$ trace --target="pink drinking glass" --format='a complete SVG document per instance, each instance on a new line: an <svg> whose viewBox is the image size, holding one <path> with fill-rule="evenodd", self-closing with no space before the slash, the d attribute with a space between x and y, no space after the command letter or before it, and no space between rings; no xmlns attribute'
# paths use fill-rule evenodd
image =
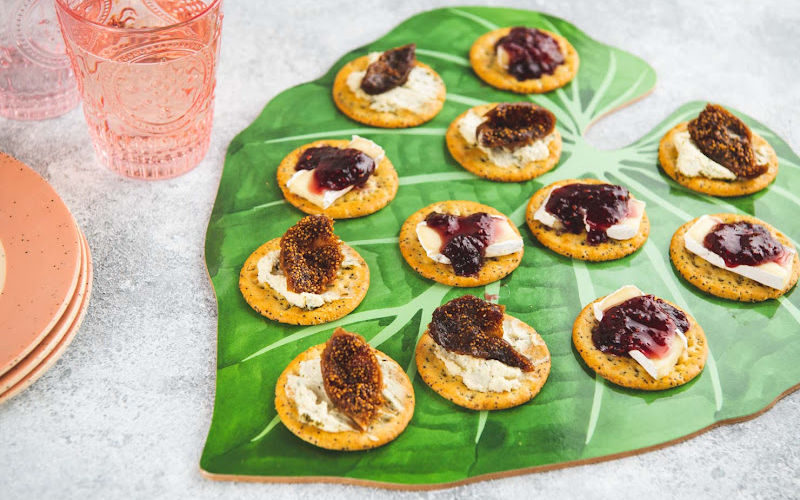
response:
<svg viewBox="0 0 800 500"><path fill-rule="evenodd" d="M74 108L80 101L74 77L59 29L52 0L0 0L0 116L13 119L36 120L58 116Z"/></svg>
<svg viewBox="0 0 800 500"><path fill-rule="evenodd" d="M214 95L222 19L221 0L55 0L58 17L83 101L83 108L95 150L101 163L124 176L146 179L163 179L183 174L196 166L208 150L213 117Z"/></svg>

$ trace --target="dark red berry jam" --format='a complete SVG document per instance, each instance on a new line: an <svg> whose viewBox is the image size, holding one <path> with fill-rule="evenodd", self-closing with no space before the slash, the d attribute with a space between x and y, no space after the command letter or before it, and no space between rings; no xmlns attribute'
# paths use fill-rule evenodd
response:
<svg viewBox="0 0 800 500"><path fill-rule="evenodd" d="M555 127L556 119L551 111L531 103L520 102L518 103L502 103L497 105L485 115L486 120L477 127L476 132L481 145L488 147L505 147L512 150L532 143L552 133Z"/></svg>
<svg viewBox="0 0 800 500"><path fill-rule="evenodd" d="M735 267L741 265L756 266L769 262L781 263L787 254L785 247L763 226L744 221L732 223L720 223L714 226L704 239L703 244L705 248L720 256L728 267Z"/></svg>
<svg viewBox="0 0 800 500"><path fill-rule="evenodd" d="M552 74L559 65L564 63L565 59L556 40L549 35L539 30L523 27L514 27L508 34L500 39L495 45L495 51L498 46L503 48L508 55L509 61L507 71L519 81L539 78L544 74Z"/></svg>
<svg viewBox="0 0 800 500"><path fill-rule="evenodd" d="M450 301L434 310L431 322L428 326L428 332L434 341L448 351L479 358L499 361L509 366L516 367L527 372L532 371L534 367L530 360L520 353L503 338L504 306L490 303L471 295L466 295Z"/></svg>
<svg viewBox="0 0 800 500"><path fill-rule="evenodd" d="M425 220L428 226L438 232L443 243L440 252L450 260L456 275L463 276L469 276L477 274L483 266L485 251L494 236L498 219L492 217L488 214L481 212L462 217L434 212L427 216Z"/></svg>
<svg viewBox="0 0 800 500"><path fill-rule="evenodd" d="M545 210L557 218L564 226L567 231L579 235L588 225L587 240L589 244L594 245L607 241L606 230L628 216L629 210L630 192L622 186L607 184L590 184L574 183L554 189L550 194Z"/></svg>
<svg viewBox="0 0 800 500"><path fill-rule="evenodd" d="M372 158L359 150L351 148L340 148L328 146L307 148L301 155L294 170L313 170L314 183L311 187L312 191L319 193L326 190L341 190L351 186L358 187L363 186L375 169L375 163Z"/></svg>
<svg viewBox="0 0 800 500"><path fill-rule="evenodd" d="M370 95L380 94L402 85L407 81L409 75L415 64L415 44L410 44L386 51L382 54L378 60L369 65L360 86L363 91Z"/></svg>
<svg viewBox="0 0 800 500"><path fill-rule="evenodd" d="M684 313L662 300L651 295L645 295L632 298L605 311L602 319L592 332L593 344L602 352L626 357L631 350L638 350L649 358L659 358L664 356L669 349L672 338L678 330L684 333L689 329L688 319Z"/></svg>

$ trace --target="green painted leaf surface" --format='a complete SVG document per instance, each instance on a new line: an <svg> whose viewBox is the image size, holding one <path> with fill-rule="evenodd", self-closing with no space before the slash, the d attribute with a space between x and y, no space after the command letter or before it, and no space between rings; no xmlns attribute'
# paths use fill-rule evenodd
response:
<svg viewBox="0 0 800 500"><path fill-rule="evenodd" d="M287 90L271 101L257 120L231 143L207 235L206 259L219 304L217 393L213 418L200 466L211 474L283 477L318 476L418 485L466 480L485 474L561 464L639 450L686 436L721 421L756 413L800 381L800 343L796 342L800 321L800 297L794 292L779 300L757 305L738 304L705 296L680 279L670 265L667 249L672 232L685 221L706 212L734 211L752 214L774 223L789 235L800 235L800 218L791 216L800 206L800 161L785 142L757 121L742 117L774 146L781 160L777 183L758 195L731 200L716 199L685 190L657 170L657 142L669 127L698 113L704 103L687 103L637 142L616 151L599 151L583 141L583 133L596 118L646 94L656 83L653 69L637 57L593 40L566 21L533 12L491 8L439 9L410 18L380 40L347 54L321 79ZM465 411L439 397L417 378L412 354L417 340L438 304L464 293L482 294L484 289L454 289L425 280L404 264L395 240L404 219L424 205L446 199L475 199L503 211L521 226L527 249L521 266L501 283L488 286L510 313L536 327L552 352L552 373L542 392L529 405L494 413ZM386 209L365 218L336 222L336 232L365 258L373 275L366 299L352 314L334 323L309 327L284 326L264 319L247 307L238 290L238 271L249 254L263 242L279 236L303 214L284 202L275 181L276 166L289 151L316 138L347 138L356 132L381 144L399 172L401 186L397 197ZM581 56L581 71L571 84L550 94L529 97L556 113L565 144L559 167L532 182L514 184L496 183L474 177L459 167L447 154L443 135L448 123L467 108L485 102L529 99L490 88L476 78L465 59L472 41L490 28L521 24L557 31L570 40ZM408 430L392 443L376 450L349 454L318 449L297 439L278 422L273 405L275 381L290 360L310 346L324 341L339 324L360 333L407 368L417 394L417 408ZM712 354L703 373L691 383L673 390L651 393L620 389L594 377L571 347L571 324L584 304L629 282L687 308L706 329ZM542 248L523 225L525 203L535 190L558 179L592 176L623 184L647 203L653 229L644 249L625 259L597 265L571 261ZM336 110L329 95L333 77L345 62L374 50L382 50L412 41L418 43L420 59L434 67L447 83L448 99L441 114L425 126L402 130L373 129L350 121Z"/></svg>

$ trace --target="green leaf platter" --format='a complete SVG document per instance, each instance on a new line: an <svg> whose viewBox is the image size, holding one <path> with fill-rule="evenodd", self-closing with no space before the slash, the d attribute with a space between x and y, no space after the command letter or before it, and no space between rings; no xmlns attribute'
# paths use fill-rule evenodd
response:
<svg viewBox="0 0 800 500"><path fill-rule="evenodd" d="M201 460L201 470L210 478L290 482L329 481L407 489L425 489L609 459L675 443L721 424L759 415L800 383L800 295L796 292L760 304L742 304L705 295L681 279L669 262L668 247L673 232L683 223L704 213L732 212L756 215L791 235L799 235L800 160L783 140L753 118L736 113L776 149L781 167L776 182L756 195L730 199L707 196L682 188L657 168L658 141L669 128L698 114L705 102L685 103L645 136L620 150L598 150L582 138L593 121L648 94L657 82L654 70L640 58L593 40L569 22L540 13L510 9L465 7L434 10L414 16L377 41L346 54L321 79L289 89L272 99L257 119L231 142L207 233L205 255L219 310L216 396L212 422ZM372 274L367 297L354 312L336 322L315 326L288 326L264 319L247 305L238 289L238 273L249 254L265 241L278 237L304 214L285 202L275 179L277 165L287 153L305 143L324 138L346 139L355 133L381 144L401 176L396 200L372 216L336 222L336 233L364 257ZM324 342L338 325L359 333L406 368L416 394L416 411L406 431L390 444L365 452L338 452L319 449L295 437L280 422L274 408L275 381L289 362L308 347ZM552 355L552 371L540 394L528 404L500 412L474 412L456 406L430 390L416 374L413 351L436 306L465 293L498 295L507 312L538 329ZM583 305L628 283L674 302L692 314L706 331L710 353L703 373L687 385L660 392L635 391L611 385L587 368L571 344L571 325ZM519 268L499 282L474 289L456 289L424 279L405 264L396 242L400 226L410 214L433 202L450 199L476 200L504 212L520 227L527 248ZM542 247L523 224L526 205L534 191L558 179L595 177L625 186L646 203L652 229L645 247L629 257L606 263L587 263L562 257ZM564 147L559 166L539 178L521 183L498 183L479 178L461 168L448 154L443 136L449 123L467 108L486 102L530 100L555 112ZM420 127L393 130L367 127L349 120L336 109L330 95L335 74L348 60L415 41L419 59L433 67L444 79L448 92L444 108L434 120ZM581 57L580 72L569 85L544 95L518 95L488 87L475 76L466 57L473 40L491 29L521 24L560 33L572 43Z"/></svg>

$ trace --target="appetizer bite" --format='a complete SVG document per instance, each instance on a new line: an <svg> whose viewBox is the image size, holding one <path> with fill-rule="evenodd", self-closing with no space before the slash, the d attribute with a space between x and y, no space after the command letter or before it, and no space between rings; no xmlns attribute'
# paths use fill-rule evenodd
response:
<svg viewBox="0 0 800 500"><path fill-rule="evenodd" d="M538 394L547 379L550 369L550 355L544 341L533 328L521 321L504 313L504 306L491 303L470 295L466 295L450 301L435 310L427 330L418 341L415 357L418 371L422 379L438 394L458 405L472 410L497 410L525 404Z"/></svg>
<svg viewBox="0 0 800 500"><path fill-rule="evenodd" d="M532 103L519 102L481 105L470 109L459 116L451 123L446 134L447 146L453 158L467 170L481 177L496 181L517 182L532 179L554 168L560 159L562 147L561 136L555 128L557 118L548 110Z"/></svg>
<svg viewBox="0 0 800 500"><path fill-rule="evenodd" d="M401 128L417 126L430 120L442 109L445 99L446 89L443 80L432 68L416 60L416 44L409 44L404 46L388 50L382 53L376 52L356 59L346 64L338 73L333 84L333 99L338 108L346 115L356 121L372 126L388 128Z"/></svg>
<svg viewBox="0 0 800 500"><path fill-rule="evenodd" d="M520 264L523 254L523 240L518 230L508 217L491 207L470 201L445 201L432 204L412 214L401 227L399 242L401 253L408 264L417 272L424 277L449 286L468 287L483 285L499 280L512 272Z"/></svg>
<svg viewBox="0 0 800 500"><path fill-rule="evenodd" d="M284 158L277 169L277 181L287 201L307 214L322 214L334 219L359 217L373 213L384 207L394 199L398 188L398 175L383 149L373 141L354 135L351 140L321 140L297 148Z"/></svg>
<svg viewBox="0 0 800 500"><path fill-rule="evenodd" d="M746 195L762 190L776 178L778 171L778 160L774 150L762 137L751 131L747 125L723 107L715 104L708 104L700 114L691 121L680 123L667 132L659 143L659 163L666 174L680 184L692 190L710 195L725 197Z"/></svg>
<svg viewBox="0 0 800 500"><path fill-rule="evenodd" d="M528 226L542 245L564 256L587 261L606 261L622 258L638 250L645 242L649 233L649 221L645 212L645 202L637 199L624 187L593 179L570 179L556 182L537 191L528 204L526 216Z"/></svg>
<svg viewBox="0 0 800 500"><path fill-rule="evenodd" d="M574 47L563 36L544 30L525 27L495 29L476 39L470 50L470 61L473 69L482 80L494 87L519 93L545 93L565 85L573 79L577 73L579 65L579 57Z"/></svg>
<svg viewBox="0 0 800 500"><path fill-rule="evenodd" d="M281 237L266 242L249 256L240 272L239 287L246 302L258 313L268 318L282 323L298 325L311 325L329 322L341 318L356 308L365 296L369 285L369 270L367 264L355 250L342 242L333 232L333 221L324 215L304 217Z"/></svg>
<svg viewBox="0 0 800 500"><path fill-rule="evenodd" d="M360 335L337 328L326 343L314 346L298 355L281 374L276 384L275 406L282 423L299 438L316 446L331 450L354 451L378 447L393 440L404 431L413 415L415 404L414 392L410 381L403 369L392 359L382 352L371 347Z"/></svg>
<svg viewBox="0 0 800 500"><path fill-rule="evenodd" d="M704 292L719 297L744 302L757 302L780 297L790 290L797 282L800 275L800 260L792 243L787 237L765 222L753 217L728 213L704 215L681 226L673 235L670 246L670 258L677 271L690 283Z"/></svg>
<svg viewBox="0 0 800 500"><path fill-rule="evenodd" d="M610 294L591 303L584 308L575 321L573 328L573 343L586 364L599 375L613 383L625 387L644 390L661 390L683 385L697 376L703 369L707 356L707 345L703 330L690 315L673 304L652 295L647 295L632 285L627 285Z"/></svg>

